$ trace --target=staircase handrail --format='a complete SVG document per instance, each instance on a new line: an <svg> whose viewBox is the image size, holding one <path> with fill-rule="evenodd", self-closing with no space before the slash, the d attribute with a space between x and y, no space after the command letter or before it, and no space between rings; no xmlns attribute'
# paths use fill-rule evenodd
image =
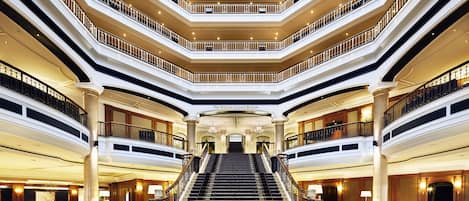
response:
<svg viewBox="0 0 469 201"><path fill-rule="evenodd" d="M191 154L188 154L190 157L188 161L183 167L181 172L178 176L174 183L168 187L165 191L164 197L163 200L169 200L174 201L179 200L179 198L181 194L184 190L187 185L192 174L197 171L198 168L193 168L195 167L194 163L202 161L203 160L194 160L195 157ZM203 149L201 153L202 159L206 157L208 154L208 145L204 145ZM176 195L176 198L173 196ZM197 166L199 165L198 163ZM172 194L170 193L173 192Z"/></svg>
<svg viewBox="0 0 469 201"><path fill-rule="evenodd" d="M277 168L277 172L279 173L281 179L284 184L287 191L292 201L295 200L299 200L299 201L303 200L307 200L309 199L305 196L307 195L303 188L298 184L289 171L289 170L283 159L279 156L281 155L276 155L277 163L279 164ZM296 188L296 193L295 191Z"/></svg>

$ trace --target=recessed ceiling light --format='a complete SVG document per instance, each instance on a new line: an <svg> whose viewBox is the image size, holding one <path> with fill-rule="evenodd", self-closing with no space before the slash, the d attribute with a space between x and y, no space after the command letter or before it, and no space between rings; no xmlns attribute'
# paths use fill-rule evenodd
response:
<svg viewBox="0 0 469 201"><path fill-rule="evenodd" d="M190 33L193 35L195 35L195 32Z"/></svg>
<svg viewBox="0 0 469 201"><path fill-rule="evenodd" d="M165 26L165 24L163 23L160 25Z"/></svg>
<svg viewBox="0 0 469 201"><path fill-rule="evenodd" d="M313 53L313 50L310 50L310 53Z"/></svg>
<svg viewBox="0 0 469 201"><path fill-rule="evenodd" d="M160 11L156 12L160 15L163 13Z"/></svg>
<svg viewBox="0 0 469 201"><path fill-rule="evenodd" d="M347 36L350 34L347 32L344 34Z"/></svg>
<svg viewBox="0 0 469 201"><path fill-rule="evenodd" d="M38 33L35 35L38 37L41 35Z"/></svg>
<svg viewBox="0 0 469 201"><path fill-rule="evenodd" d="M434 33L433 31L431 34L432 36L436 34Z"/></svg>
<svg viewBox="0 0 469 201"><path fill-rule="evenodd" d="M277 37L279 33L277 32L275 32L275 34Z"/></svg>
<svg viewBox="0 0 469 201"><path fill-rule="evenodd" d="M274 40L277 40L279 38L275 37L274 36Z"/></svg>
<svg viewBox="0 0 469 201"><path fill-rule="evenodd" d="M254 2L250 2L250 5L254 4L252 3Z"/></svg>
<svg viewBox="0 0 469 201"><path fill-rule="evenodd" d="M308 22L307 21L306 26L309 26L311 24Z"/></svg>
<svg viewBox="0 0 469 201"><path fill-rule="evenodd" d="M314 10L311 10L310 13L313 14L314 14Z"/></svg>
<svg viewBox="0 0 469 201"><path fill-rule="evenodd" d="M123 37L126 37L127 36L126 33L123 33Z"/></svg>
<svg viewBox="0 0 469 201"><path fill-rule="evenodd" d="M218 40L220 40L220 37L215 38Z"/></svg>
<svg viewBox="0 0 469 201"><path fill-rule="evenodd" d="M220 5L220 2L217 2L218 5Z"/></svg>
<svg viewBox="0 0 469 201"><path fill-rule="evenodd" d="M253 37L251 35L250 40L253 40Z"/></svg>
<svg viewBox="0 0 469 201"><path fill-rule="evenodd" d="M342 7L344 5L341 3L340 2L339 7Z"/></svg>
<svg viewBox="0 0 469 201"><path fill-rule="evenodd" d="M196 40L196 37L194 37L193 40Z"/></svg>
<svg viewBox="0 0 469 201"><path fill-rule="evenodd" d="M161 54L163 52L160 50L159 49L158 54Z"/></svg>

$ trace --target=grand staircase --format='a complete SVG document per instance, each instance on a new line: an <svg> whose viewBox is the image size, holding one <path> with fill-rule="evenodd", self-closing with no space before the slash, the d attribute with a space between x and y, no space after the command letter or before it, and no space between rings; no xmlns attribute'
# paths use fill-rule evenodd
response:
<svg viewBox="0 0 469 201"><path fill-rule="evenodd" d="M286 200L279 189L276 181L272 173L267 173L262 161L261 155L257 154L230 153L228 154L211 154L204 172L198 174L196 179L192 184L192 188L186 197L187 200L261 200Z"/></svg>

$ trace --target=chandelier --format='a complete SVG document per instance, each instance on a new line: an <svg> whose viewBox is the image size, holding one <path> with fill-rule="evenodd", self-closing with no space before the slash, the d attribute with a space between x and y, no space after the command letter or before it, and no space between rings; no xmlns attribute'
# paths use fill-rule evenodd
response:
<svg viewBox="0 0 469 201"><path fill-rule="evenodd" d="M208 130L208 133L213 134L217 133L218 131L218 129L214 126L210 126Z"/></svg>

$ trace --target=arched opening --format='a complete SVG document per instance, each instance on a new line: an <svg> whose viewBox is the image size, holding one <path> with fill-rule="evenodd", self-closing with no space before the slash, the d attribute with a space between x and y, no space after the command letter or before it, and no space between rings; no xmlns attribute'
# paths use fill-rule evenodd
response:
<svg viewBox="0 0 469 201"><path fill-rule="evenodd" d="M244 147L245 137L241 134L231 134L227 136L227 143L228 141L227 149L228 153L244 153Z"/></svg>
<svg viewBox="0 0 469 201"><path fill-rule="evenodd" d="M453 199L453 184L449 182L438 182L430 184L427 188L428 194L428 201L452 201Z"/></svg>
<svg viewBox="0 0 469 201"><path fill-rule="evenodd" d="M261 154L262 152L262 151L264 144L268 147L266 148L270 148L270 137L268 136L260 136L256 137L256 153Z"/></svg>
<svg viewBox="0 0 469 201"><path fill-rule="evenodd" d="M201 140L201 144L203 148L206 144L208 147L208 152L211 154L215 152L215 137L211 136L203 136Z"/></svg>

